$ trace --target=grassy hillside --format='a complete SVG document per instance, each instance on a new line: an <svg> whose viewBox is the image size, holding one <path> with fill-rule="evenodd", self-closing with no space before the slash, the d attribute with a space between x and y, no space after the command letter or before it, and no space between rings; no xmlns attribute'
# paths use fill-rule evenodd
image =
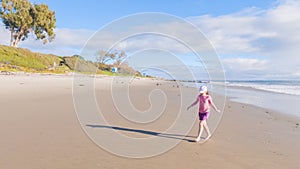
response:
<svg viewBox="0 0 300 169"><path fill-rule="evenodd" d="M33 52L27 49L10 47L11 46L6 46L0 45L0 71L8 71L13 72L22 71L26 72L57 73L63 73L70 72L74 71L76 63L77 65L76 70L79 72L94 72L97 68L92 62L86 61L79 57L74 56L72 57L63 57L50 54L45 54Z"/></svg>
<svg viewBox="0 0 300 169"><path fill-rule="evenodd" d="M83 60L83 59L77 56L74 56L70 57L63 57L63 62L60 62L66 65L71 70L75 70L81 72L92 72L94 73L98 71L96 64L92 62Z"/></svg>
<svg viewBox="0 0 300 169"><path fill-rule="evenodd" d="M28 49L16 48L13 47L0 45L0 70L9 71L15 71L36 72L44 72L51 71L51 69L54 65L54 63L58 64L63 60L61 57L53 55L47 54L36 53L32 52ZM70 69L66 66L61 65L56 71L57 72L67 71Z"/></svg>
<svg viewBox="0 0 300 169"><path fill-rule="evenodd" d="M65 73L74 71L84 73L96 73L108 75L132 75L141 76L140 73L135 70L128 65L124 64L119 67L119 73L112 73L109 69L115 65L104 65L108 70L98 70L99 64L89 61L84 60L81 56L76 55L68 57L69 56L58 56L50 54L45 54L33 52L27 49L11 47L9 46L0 45L0 72L28 72L51 73Z"/></svg>

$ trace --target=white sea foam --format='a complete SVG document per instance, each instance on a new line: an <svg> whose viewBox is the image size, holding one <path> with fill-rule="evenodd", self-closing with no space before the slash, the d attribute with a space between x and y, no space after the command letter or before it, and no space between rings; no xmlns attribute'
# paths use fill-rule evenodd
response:
<svg viewBox="0 0 300 169"><path fill-rule="evenodd" d="M300 96L300 81L229 81L227 85L229 87L238 87L251 88L265 91L279 93L285 94L296 95Z"/></svg>

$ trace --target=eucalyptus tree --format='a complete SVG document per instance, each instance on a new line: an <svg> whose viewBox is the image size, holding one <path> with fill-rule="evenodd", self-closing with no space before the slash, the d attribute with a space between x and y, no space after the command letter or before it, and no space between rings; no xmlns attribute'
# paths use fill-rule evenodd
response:
<svg viewBox="0 0 300 169"><path fill-rule="evenodd" d="M55 36L54 30L56 26L56 21L55 12L50 10L46 4L33 4L26 0L1 0L0 11L0 17L4 24L5 28L9 30L11 38L10 43L11 46L18 47L19 42L27 39L30 33L34 34L37 40L43 40L44 44L53 40Z"/></svg>

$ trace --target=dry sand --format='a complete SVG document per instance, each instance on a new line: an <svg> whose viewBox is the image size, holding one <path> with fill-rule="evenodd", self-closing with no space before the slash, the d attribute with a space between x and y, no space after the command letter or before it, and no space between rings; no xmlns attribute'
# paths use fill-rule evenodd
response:
<svg viewBox="0 0 300 169"><path fill-rule="evenodd" d="M144 168L161 168L165 169L174 168L251 169L280 169L285 168L298 169L300 165L299 159L300 153L300 134L299 119L268 110L248 105L227 101L222 119L212 138L203 144L192 143L197 131L197 120L192 129L178 145L163 154L148 158L136 159L121 157L104 150L95 144L87 135L82 128L74 108L72 90L73 76L54 76L30 75L28 76L0 76L0 132L1 136L0 143L0 168L7 169L79 169L86 168L90 169L121 168L125 169ZM100 77L95 80L96 87L95 92L97 101L101 108L101 112L111 112L104 115L111 126L119 132L130 137L138 137L148 138L164 130L176 119L171 113L180 110L178 87L172 83L152 80L135 79L130 86L129 90L134 90L130 96L136 109L147 110L150 106L148 99L149 90L157 89L167 92L166 97L168 101L164 114L154 122L141 125L124 119L113 105L110 90L111 77ZM183 108L192 102L197 93L190 92L190 97L184 98ZM88 130L100 130L96 119L94 123L83 126ZM190 117L195 118L196 107L192 110L184 112ZM114 82L124 86L128 82L119 79ZM219 105L217 96L214 96L215 102ZM85 88L88 87L83 83L80 87ZM184 92L193 90L184 88ZM214 123L209 121L209 126ZM150 149L146 145L145 150Z"/></svg>

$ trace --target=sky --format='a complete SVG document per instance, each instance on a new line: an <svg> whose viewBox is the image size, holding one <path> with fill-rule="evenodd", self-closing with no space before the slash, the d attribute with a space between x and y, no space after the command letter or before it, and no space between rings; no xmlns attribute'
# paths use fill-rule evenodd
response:
<svg viewBox="0 0 300 169"><path fill-rule="evenodd" d="M209 68L222 69L225 73L225 79L300 79L300 59L298 55L300 51L300 0L253 0L249 1L239 0L228 0L222 2L218 0L189 0L183 1L159 0L104 0L98 1L94 0L76 1L66 0L62 1L46 0L31 0L32 3L46 3L50 9L55 11L57 20L55 29L56 37L54 41L44 46L41 41L36 41L33 35L26 40L20 43L20 47L28 48L33 51L68 56L76 54L84 54L90 44L98 48L104 48L116 42L114 49L126 51L133 65L142 65L150 62L151 58L145 55L154 54L168 57L172 56L170 61L164 62L156 60L162 70L167 70L166 65L174 65L173 68L187 65L196 71L199 69L197 76L203 77L205 73L213 74L214 70ZM184 43L186 43L201 55L214 48L213 57L218 64L211 64L203 58L198 58ZM0 25L0 44L9 44L9 32ZM137 13L141 14L145 12L157 12L164 15L155 18L135 17ZM158 34L134 35L134 33L144 31L162 32L164 36L158 36ZM126 35L131 35L126 39L118 40ZM198 44L203 49L198 49L194 44ZM194 30L189 23L196 27L198 31ZM144 57L142 62L137 56ZM91 54L88 59L95 56Z"/></svg>

